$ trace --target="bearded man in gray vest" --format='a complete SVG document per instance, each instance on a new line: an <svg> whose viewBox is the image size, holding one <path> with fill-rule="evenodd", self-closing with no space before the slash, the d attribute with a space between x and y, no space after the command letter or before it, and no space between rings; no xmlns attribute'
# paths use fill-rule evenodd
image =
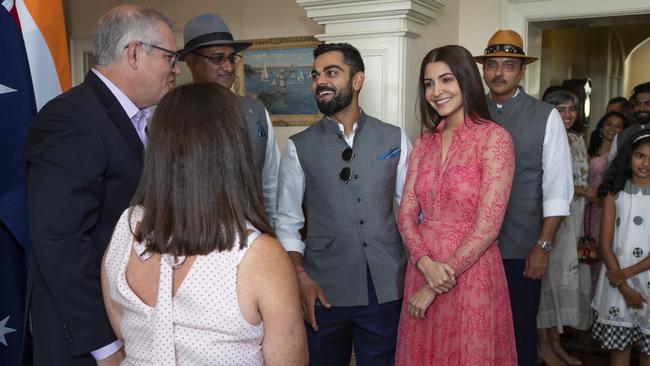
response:
<svg viewBox="0 0 650 366"><path fill-rule="evenodd" d="M406 173L406 165L411 146L403 130L367 115L358 105L359 94L364 81L364 64L358 50L349 44L324 44L314 50L314 61L312 73L312 90L318 106L324 117L316 124L290 138L281 160L278 187L278 210L275 218L277 235L292 259L299 279L303 312L307 328L311 365L349 365L353 343L358 365L393 365L394 361L406 259L395 221L394 200L400 200ZM306 226L306 239L302 240L298 230Z"/></svg>
<svg viewBox="0 0 650 366"><path fill-rule="evenodd" d="M251 42L235 41L228 27L218 14L209 13L197 16L189 20L184 29L184 49L179 52L179 61L185 61L195 82L212 82L220 85L228 89L232 87L235 81L235 67L241 60L240 52L251 46ZM278 172L280 152L274 138L273 128L269 115L262 102L248 97L238 96L251 143L257 176L259 180L264 204L268 219L272 220L276 205L277 176Z"/></svg>
<svg viewBox="0 0 650 366"><path fill-rule="evenodd" d="M517 32L509 30L499 30L491 37L483 55L475 56L475 60L483 65L484 80L491 91L486 96L492 119L508 130L514 141L516 167L511 195L503 224L498 239L507 279L512 309L519 366L537 365L537 336L536 317L540 300L541 280L545 273L549 262L549 255L554 246L555 234L563 216L569 216L569 206L573 193L571 159L567 136L559 112L551 105L540 101L526 94L519 84L523 77L528 63L533 62L536 58L526 56L523 50L523 41Z"/></svg>
<svg viewBox="0 0 650 366"><path fill-rule="evenodd" d="M628 138L639 131L650 127L650 82L645 82L634 87L630 99L630 103L632 107L632 125L619 133L615 136L608 155L608 161L611 162L622 145L627 142Z"/></svg>

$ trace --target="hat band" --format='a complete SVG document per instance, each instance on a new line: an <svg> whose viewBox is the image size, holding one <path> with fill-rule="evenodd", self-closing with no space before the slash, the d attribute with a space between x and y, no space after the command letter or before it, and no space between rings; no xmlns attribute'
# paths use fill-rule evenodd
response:
<svg viewBox="0 0 650 366"><path fill-rule="evenodd" d="M484 54L487 55L492 54L498 52L503 52L517 54L526 56L525 55L524 51L519 47L513 45L505 44L499 44L497 45L491 45L486 48Z"/></svg>
<svg viewBox="0 0 650 366"><path fill-rule="evenodd" d="M212 32L214 33L209 33L196 37L191 40L185 45L185 49L190 49L196 46L207 42L216 41L233 41L232 34L227 32Z"/></svg>

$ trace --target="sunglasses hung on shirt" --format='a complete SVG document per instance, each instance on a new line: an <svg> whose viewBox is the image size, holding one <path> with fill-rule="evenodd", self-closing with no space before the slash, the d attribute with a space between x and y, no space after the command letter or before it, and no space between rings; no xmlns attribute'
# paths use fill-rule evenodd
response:
<svg viewBox="0 0 650 366"><path fill-rule="evenodd" d="M339 176L341 180L347 183L352 177L351 165L350 163L352 159L353 159L355 155L353 149L349 147L342 151L341 157L344 161L348 163L349 164L340 170Z"/></svg>

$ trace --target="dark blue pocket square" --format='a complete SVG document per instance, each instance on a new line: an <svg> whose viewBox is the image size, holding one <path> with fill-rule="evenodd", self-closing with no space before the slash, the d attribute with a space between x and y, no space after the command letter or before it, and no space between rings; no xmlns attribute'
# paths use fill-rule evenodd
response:
<svg viewBox="0 0 650 366"><path fill-rule="evenodd" d="M380 154L377 158L377 160L383 160L400 157L401 149L402 148L397 147L389 150L384 153Z"/></svg>

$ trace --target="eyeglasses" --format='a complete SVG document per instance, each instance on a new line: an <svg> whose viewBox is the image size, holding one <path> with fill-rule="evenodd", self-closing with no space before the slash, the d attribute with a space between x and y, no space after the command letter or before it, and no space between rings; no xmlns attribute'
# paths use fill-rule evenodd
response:
<svg viewBox="0 0 650 366"><path fill-rule="evenodd" d="M172 69L175 67L179 57L180 56L178 52L167 49L153 44L147 43L140 41L136 41L138 44L156 49L166 53L162 56L165 57L169 63ZM128 45L123 48L128 48Z"/></svg>
<svg viewBox="0 0 650 366"><path fill-rule="evenodd" d="M213 65L218 66L222 65L227 59L232 65L238 64L241 60L242 56L236 53L231 53L227 55L224 53L219 53L208 56L194 51L190 53L205 58L211 61Z"/></svg>
<svg viewBox="0 0 650 366"><path fill-rule="evenodd" d="M353 149L349 147L342 151L341 158L349 164L346 167L342 168L339 174L340 179L345 182L347 183L352 177L351 165L350 163L352 159L353 159L355 155Z"/></svg>

